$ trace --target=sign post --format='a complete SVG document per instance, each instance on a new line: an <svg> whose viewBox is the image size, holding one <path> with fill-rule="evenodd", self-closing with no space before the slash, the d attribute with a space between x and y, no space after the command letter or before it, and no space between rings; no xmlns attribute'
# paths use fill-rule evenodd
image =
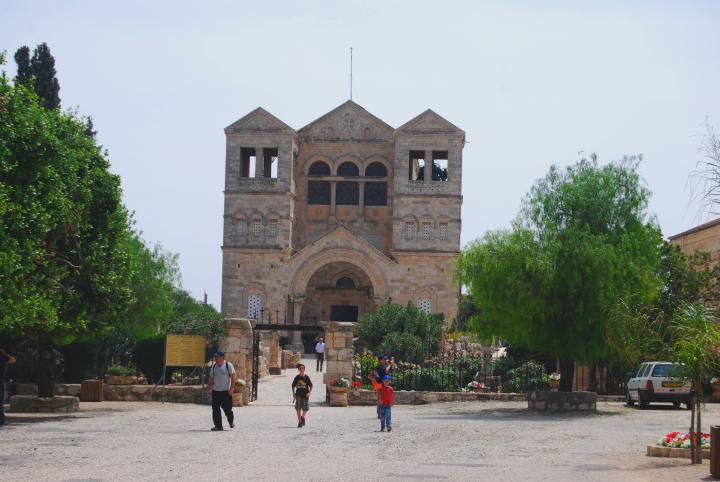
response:
<svg viewBox="0 0 720 482"><path fill-rule="evenodd" d="M164 385L167 383L166 376L167 367L204 367L205 363L205 350L206 344L204 336L186 335L166 335L163 377ZM164 401L164 389L162 400Z"/></svg>

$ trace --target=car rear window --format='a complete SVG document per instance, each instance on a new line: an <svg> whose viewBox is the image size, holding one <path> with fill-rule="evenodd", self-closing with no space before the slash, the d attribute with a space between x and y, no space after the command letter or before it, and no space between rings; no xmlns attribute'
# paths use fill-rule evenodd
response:
<svg viewBox="0 0 720 482"><path fill-rule="evenodd" d="M652 366L651 364L647 364L645 367L644 371L643 369L642 377L644 377L648 376L649 373Z"/></svg>
<svg viewBox="0 0 720 482"><path fill-rule="evenodd" d="M652 372L652 377L657 377L680 376L680 366L675 364L671 364L656 364Z"/></svg>

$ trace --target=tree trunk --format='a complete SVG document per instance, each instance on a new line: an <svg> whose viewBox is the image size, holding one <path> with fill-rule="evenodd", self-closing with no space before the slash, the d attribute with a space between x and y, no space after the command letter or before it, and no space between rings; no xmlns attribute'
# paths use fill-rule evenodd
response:
<svg viewBox="0 0 720 482"><path fill-rule="evenodd" d="M39 357L40 357L38 369L38 396L43 397L50 398L54 396L55 380L55 371L56 357L54 344L49 336L45 336L40 338L39 349Z"/></svg>
<svg viewBox="0 0 720 482"><path fill-rule="evenodd" d="M695 450L696 443L695 436L695 426L696 420L695 416L696 410L696 397L694 396L691 401L691 423L689 431L691 444L691 463L696 465Z"/></svg>
<svg viewBox="0 0 720 482"><path fill-rule="evenodd" d="M560 372L561 376L560 380L559 391L566 392L572 391L572 386L574 375L574 369L575 365L574 360L570 359L560 359Z"/></svg>
<svg viewBox="0 0 720 482"><path fill-rule="evenodd" d="M695 438L696 446L696 450L694 455L695 459L695 463L702 464L702 436L701 413L701 408L702 400L700 397L696 397L697 402L696 413L697 416L696 421L696 434Z"/></svg>
<svg viewBox="0 0 720 482"><path fill-rule="evenodd" d="M592 364L589 368L588 391L594 392L598 392L598 386L597 388L598 383L597 376L597 364Z"/></svg>

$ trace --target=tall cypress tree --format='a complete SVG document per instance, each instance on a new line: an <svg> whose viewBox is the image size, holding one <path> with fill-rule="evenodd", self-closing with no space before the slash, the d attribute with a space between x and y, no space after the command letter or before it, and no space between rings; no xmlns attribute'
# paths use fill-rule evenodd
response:
<svg viewBox="0 0 720 482"><path fill-rule="evenodd" d="M49 48L46 43L42 43L35 48L30 64L32 73L35 77L34 87L36 92L40 98L43 106L48 109L53 109L58 108L60 104L59 91L59 83L56 77L55 60L51 54Z"/></svg>
<svg viewBox="0 0 720 482"><path fill-rule="evenodd" d="M16 52L14 56L17 66L17 73L16 80L21 83L27 85L30 83L32 75L30 60L30 49L26 46L21 46Z"/></svg>

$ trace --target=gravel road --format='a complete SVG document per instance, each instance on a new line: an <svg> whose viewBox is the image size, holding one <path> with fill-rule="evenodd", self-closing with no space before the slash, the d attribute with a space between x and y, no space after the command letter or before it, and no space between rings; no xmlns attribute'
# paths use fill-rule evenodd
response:
<svg viewBox="0 0 720 482"><path fill-rule="evenodd" d="M520 402L476 402L394 407L392 433L380 433L374 407L331 408L323 405L324 387L308 362L309 373L316 385L307 427L298 430L291 403L290 382L296 371L288 370L284 375L268 377L259 385L260 400L252 406L236 409L236 428L220 433L211 433L210 407L184 404L102 402L98 404L83 404L79 413L67 416L9 414L9 425L0 430L0 481L53 480L100 480L117 481L164 480L318 480L545 480L624 481L700 480L709 474L709 464L694 468L685 460L651 458L644 455L646 446L670 431L687 429L690 412L660 407L642 411L613 403L599 403L599 413L591 415L554 415L529 413ZM704 417L707 426L720 420L720 407L709 404Z"/></svg>

